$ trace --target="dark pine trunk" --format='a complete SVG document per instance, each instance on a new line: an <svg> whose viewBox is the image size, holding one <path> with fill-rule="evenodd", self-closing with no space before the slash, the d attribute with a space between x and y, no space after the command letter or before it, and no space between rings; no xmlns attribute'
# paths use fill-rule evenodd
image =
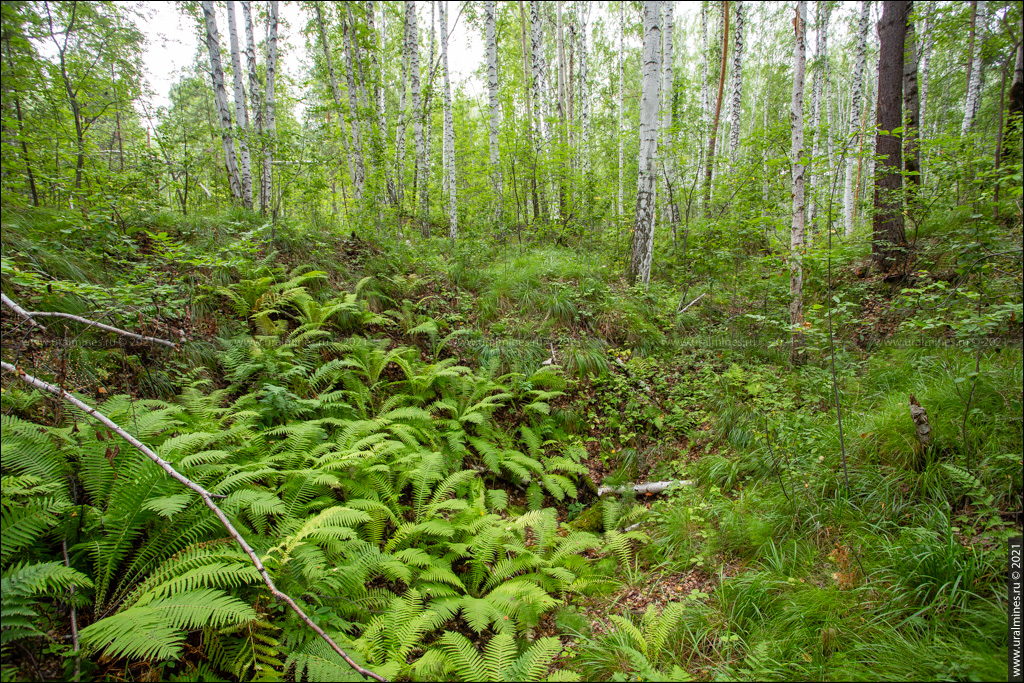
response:
<svg viewBox="0 0 1024 683"><path fill-rule="evenodd" d="M902 210L902 136L890 134L902 125L904 47L908 16L909 2L901 0L884 0L883 15L878 27L880 43L879 50L876 121L879 131L876 135L876 154L880 160L876 163L872 249L872 260L876 268L886 272L906 262L907 249Z"/></svg>

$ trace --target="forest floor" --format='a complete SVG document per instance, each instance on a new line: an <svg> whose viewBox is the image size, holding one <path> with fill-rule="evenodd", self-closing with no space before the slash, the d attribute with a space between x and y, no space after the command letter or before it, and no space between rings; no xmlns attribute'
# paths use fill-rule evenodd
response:
<svg viewBox="0 0 1024 683"><path fill-rule="evenodd" d="M616 257L560 246L414 244L322 235L298 226L278 225L270 235L247 215L183 224L164 216L134 231L71 235L70 248L44 234L35 218L4 214L3 290L36 307L78 313L116 308L144 334L187 337L184 352L167 359L142 346L60 352L49 346L26 351L35 366L60 370L62 380L101 403L109 395L167 399L181 393L186 378L205 376L218 388L238 391L217 350L223 338L297 330L303 317L287 307L287 291L270 286L314 269L325 273L322 283L303 283L321 303L356 292L367 316L357 334L393 348L415 347L424 366L447 359L513 385L554 364L567 382L547 403L560 435L585 447L577 495L564 497L503 481L510 511L554 507L565 530L630 536L626 544L583 553L593 566L592 587L567 595L525 632L527 640L556 636L565 647L550 667L592 679L902 679L999 680L1006 674L1005 540L1021 533L1022 372L1019 277L988 272L984 285L961 272L958 287L988 295L984 311L973 316L969 296L960 309L926 312L950 292L949 259L938 242L922 242L920 269L896 281L865 270L862 251L846 250L832 265L836 286L809 290L805 362L793 366L779 316L785 292L778 255L748 255L740 272L691 278L683 289L657 280L646 293L622 284ZM671 479L697 480L658 496L596 496L596 487ZM927 409L935 441L925 448L917 442L907 400L912 394ZM511 434L523 424L524 412L510 403L492 413L497 428ZM52 423L52 406L40 404L19 414ZM394 365L382 368L382 381L399 383L403 373ZM659 614L672 623L668 641L657 634ZM5 343L18 321L3 310ZM808 268L822 282L823 257ZM350 335L343 320L332 336ZM702 294L705 298L683 313L677 312Z"/></svg>

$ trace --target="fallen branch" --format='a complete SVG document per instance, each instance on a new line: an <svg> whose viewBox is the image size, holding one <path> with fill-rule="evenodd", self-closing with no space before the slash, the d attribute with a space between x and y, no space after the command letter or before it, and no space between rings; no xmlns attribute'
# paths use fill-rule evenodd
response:
<svg viewBox="0 0 1024 683"><path fill-rule="evenodd" d="M932 439L931 430L926 411L918 402L912 393L909 397L910 413L915 426L916 435L921 445L925 447L929 446Z"/></svg>
<svg viewBox="0 0 1024 683"><path fill-rule="evenodd" d="M2 295L2 302L17 314L25 319L33 325L45 330L45 328L34 319L38 317L62 318L77 322L106 331L145 342L163 345L173 349L177 349L177 344L167 340L141 335L75 315L61 312L43 311L27 311L21 307L5 295Z"/></svg>
<svg viewBox="0 0 1024 683"><path fill-rule="evenodd" d="M609 493L622 494L631 489L638 494L644 494L651 495L660 493L674 486L691 486L696 483L692 480L665 480L667 481L652 482L648 483L615 487L611 486L603 486L598 489L598 496L602 496Z"/></svg>
<svg viewBox="0 0 1024 683"><path fill-rule="evenodd" d="M687 310L706 296L706 291L696 298L683 308L677 309L677 314L685 313ZM682 300L679 305L682 306Z"/></svg>
<svg viewBox="0 0 1024 683"><path fill-rule="evenodd" d="M199 495L205 504L217 517L228 533L246 554L261 576L265 584L275 598L287 604L305 624L321 638L351 667L365 678L371 678L378 681L386 681L383 677L358 665L333 640L326 632L310 619L292 598L278 589L256 553L213 500L213 494L175 470L173 466L136 438L97 410L64 390L28 374L6 362L0 360L0 369L14 374L26 384L54 395L78 408L122 438L164 470L167 474Z"/></svg>

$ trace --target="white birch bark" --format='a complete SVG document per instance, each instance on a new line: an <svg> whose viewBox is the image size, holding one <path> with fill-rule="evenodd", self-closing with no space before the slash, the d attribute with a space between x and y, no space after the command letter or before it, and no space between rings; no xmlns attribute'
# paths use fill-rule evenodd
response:
<svg viewBox="0 0 1024 683"><path fill-rule="evenodd" d="M357 86L355 80L351 34L352 28L350 24L351 16L350 7L347 2L345 8L349 10L348 17L342 16L343 39L346 61L346 75L350 121L349 126L349 134L353 160L353 192L357 201L362 201L365 185L365 166L363 152L363 133L357 98Z"/></svg>
<svg viewBox="0 0 1024 683"><path fill-rule="evenodd" d="M489 0L484 3L485 7L486 39L489 104L489 152L490 170L495 193L495 202L493 215L495 223L501 232L503 206L503 182L500 161L499 138L500 112L498 97L497 56L495 4L493 0Z"/></svg>
<svg viewBox="0 0 1024 683"><path fill-rule="evenodd" d="M710 60L708 25L709 20L707 4L702 1L700 18L701 30L701 39L700 48L702 57L700 81L701 85L701 126L702 136L709 135L711 112L711 94L709 82ZM707 143L702 137L700 148L701 152L706 149Z"/></svg>
<svg viewBox="0 0 1024 683"><path fill-rule="evenodd" d="M328 78L337 117L340 123L342 142L344 146L344 155L347 163L350 181L355 185L355 167L348 136L348 127L343 109L341 95L325 25L322 13L322 3L313 3L321 46L323 51L328 74Z"/></svg>
<svg viewBox="0 0 1024 683"><path fill-rule="evenodd" d="M436 0L430 0L430 18L429 55L426 72L426 81L424 89L424 132L428 171L428 178L433 177L434 157L433 153L432 138L433 129L432 120L435 68L436 60L436 27Z"/></svg>
<svg viewBox="0 0 1024 683"><path fill-rule="evenodd" d="M418 20L415 0L406 0L405 4L407 25L409 33L407 39L409 44L410 68L410 85L413 115L413 126L416 155L415 187L419 201L419 218L421 233L424 237L429 236L429 202L428 179L426 169L426 155L420 73Z"/></svg>
<svg viewBox="0 0 1024 683"><path fill-rule="evenodd" d="M441 31L441 55L444 85L444 115L443 148L442 153L445 161L444 168L448 195L449 238L454 241L458 238L457 190L454 156L454 130L451 103L451 93L447 46L448 46L447 0L442 0L439 4Z"/></svg>
<svg viewBox="0 0 1024 683"><path fill-rule="evenodd" d="M579 3L579 48L578 52L579 72L578 96L580 116L580 126L581 134L580 147L581 171L585 174L590 170L590 156L589 152L590 138L590 126L591 110L589 96L588 30L587 13L589 9L589 3Z"/></svg>
<svg viewBox="0 0 1024 683"><path fill-rule="evenodd" d="M981 87L982 73L982 64L981 55L982 39L981 20L985 14L985 0L978 0L975 11L976 15L975 36L972 55L970 56L971 62L971 74L968 87L961 130L961 137L966 136L972 126L978 106Z"/></svg>
<svg viewBox="0 0 1024 683"><path fill-rule="evenodd" d="M236 124L239 130L238 151L240 170L240 176L243 204L245 208L251 210L253 206L253 199L251 165L249 147L246 139L248 135L249 119L243 82L245 77L242 68L234 4L234 0L227 0L227 12L231 55L232 59L235 113Z"/></svg>
<svg viewBox="0 0 1024 683"><path fill-rule="evenodd" d="M662 12L661 16L662 28L661 137L659 144L662 150L660 168L655 171L660 176L664 190L663 215L665 222L675 224L677 220L677 213L671 186L675 179L675 162L668 153L672 122L672 94L674 85L673 62L674 1L662 2Z"/></svg>
<svg viewBox="0 0 1024 683"><path fill-rule="evenodd" d="M205 19L206 39L211 65L211 77L216 108L217 108L230 190L233 198L238 199L242 198L242 191L238 163L233 140L231 114L228 103L220 54L219 35L212 0L203 0L202 7Z"/></svg>
<svg viewBox="0 0 1024 683"><path fill-rule="evenodd" d="M794 75L791 106L792 210L790 257L790 322L792 331L791 344L791 357L795 362L802 355L803 293L802 252L804 248L805 226L805 165L801 163L804 153L804 86L806 63L806 2L801 0L796 3L795 24Z"/></svg>
<svg viewBox="0 0 1024 683"><path fill-rule="evenodd" d="M262 85L259 79L256 58L256 48L252 21L251 4L250 0L242 0L241 3L246 41L246 57L249 85L249 95L252 107L253 117L253 125L257 138L262 138L264 125L263 118L263 100ZM261 214L265 215L269 198L263 190L262 179L264 175L260 171L260 191L259 196Z"/></svg>
<svg viewBox="0 0 1024 683"><path fill-rule="evenodd" d="M931 54L934 40L931 24L932 4L924 1L921 5L921 17L919 25L920 44L918 72L919 102L919 138L923 141L927 134L928 79ZM923 185L925 183L925 156L922 155L921 167L920 172Z"/></svg>
<svg viewBox="0 0 1024 683"><path fill-rule="evenodd" d="M856 45L853 78L851 93L849 114L844 192L844 212L845 234L850 236L854 229L855 203L856 205L855 185L858 163L856 151L858 138L861 133L861 111L863 103L863 85L866 63L870 5L869 0L862 0Z"/></svg>
<svg viewBox="0 0 1024 683"><path fill-rule="evenodd" d="M380 32L376 27L376 3L372 0L367 0L366 5L366 13L369 31L373 41L373 47L368 50L370 57L370 75L373 85L373 115L376 122L373 155L375 163L382 169L385 180L387 199L392 206L397 206L397 197L393 178L386 160L387 152L387 120L384 102L384 75L380 67L381 61L378 57L378 52L383 56L384 48L384 33L383 12Z"/></svg>
<svg viewBox="0 0 1024 683"><path fill-rule="evenodd" d="M822 118L828 126L828 116L826 103L822 101L825 84L826 67L828 56L827 48L828 28L831 10L826 2L817 2L816 7L817 17L815 68L811 107L812 147L810 182L810 200L808 208L808 222L810 229L807 233L807 243L812 242L818 204L818 195L822 176L820 158L823 135L822 126ZM816 163L818 170L814 170Z"/></svg>
<svg viewBox="0 0 1024 683"><path fill-rule="evenodd" d="M632 240L632 253L626 280L631 282L640 281L646 288L649 284L653 251L655 203L655 176L654 161L657 153L658 135L658 115L660 107L659 78L661 67L661 56L659 48L661 43L660 4L657 0L646 0L644 4L644 35L642 59L642 74L639 131L638 182L636 207Z"/></svg>
<svg viewBox="0 0 1024 683"><path fill-rule="evenodd" d="M619 0L619 11L620 17L619 30L618 75L619 82L618 87L617 137L618 145L618 200L617 204L618 214L620 218L624 215L624 134L623 129L624 119L624 56L625 10L625 1Z"/></svg>
<svg viewBox="0 0 1024 683"><path fill-rule="evenodd" d="M265 150L262 186L269 206L273 198L272 164L274 150L276 142L276 105L275 92L278 51L277 45L279 8L277 0L271 0L269 12L266 69L267 78L264 121L268 142ZM272 207L272 214L276 218L277 208Z"/></svg>
<svg viewBox="0 0 1024 683"><path fill-rule="evenodd" d="M410 30L408 7L404 17L403 26L402 59L398 117L396 121L395 153L396 175L396 196L400 208L404 200L406 143L406 129L410 115L410 101L407 94L410 66L410 57L411 49L409 36Z"/></svg>
<svg viewBox="0 0 1024 683"><path fill-rule="evenodd" d="M735 12L734 41L733 59L730 137L730 161L732 165L736 166L740 137L742 105L742 86L743 82L742 71L744 44L745 8L742 0L737 0L733 3Z"/></svg>

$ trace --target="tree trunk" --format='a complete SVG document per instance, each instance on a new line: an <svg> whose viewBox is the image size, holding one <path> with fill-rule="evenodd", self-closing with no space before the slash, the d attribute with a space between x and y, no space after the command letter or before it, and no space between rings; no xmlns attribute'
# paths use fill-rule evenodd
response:
<svg viewBox="0 0 1024 683"><path fill-rule="evenodd" d="M24 120L19 97L15 94L13 99L18 126L18 136L22 154L22 158L26 168L26 174L34 207L40 206L35 180L24 129ZM13 73L15 67L10 45L9 30L5 27L3 31L3 37L8 65Z"/></svg>
<svg viewBox="0 0 1024 683"><path fill-rule="evenodd" d="M808 224L810 228L806 235L809 244L813 239L819 189L822 173L814 170L815 162L820 169L821 143L823 135L822 126L822 115L825 108L822 101L825 82L825 73L828 56L827 48L828 28L831 10L825 2L817 2L816 7L816 47L811 108L812 150L810 169L810 201L808 207ZM824 117L827 125L827 110Z"/></svg>
<svg viewBox="0 0 1024 683"><path fill-rule="evenodd" d="M669 154L672 119L672 95L674 87L673 60L674 2L662 2L662 56L661 139L659 143L662 150L661 159L661 174L664 192L663 212L664 222L674 227L678 220L678 210L673 200L673 186L675 182L675 159Z"/></svg>
<svg viewBox="0 0 1024 683"><path fill-rule="evenodd" d="M212 0L204 0L202 4L205 19L206 37L211 64L211 74L215 103L217 108L230 190L233 198L238 199L242 197L242 192L238 166L232 134L232 123L230 110L228 104L220 55L219 36ZM80 127L76 113L76 130L81 138ZM76 176L76 188L78 185L78 176Z"/></svg>
<svg viewBox="0 0 1024 683"><path fill-rule="evenodd" d="M918 134L920 124L916 40L914 23L912 18L914 4L911 0L908 4L904 54L903 82L904 114L904 167L908 181L908 191L921 186L920 170L920 152Z"/></svg>
<svg viewBox="0 0 1024 683"><path fill-rule="evenodd" d="M728 2L723 0L723 28L721 45L722 49L719 82L716 103L711 123L711 129L706 159L703 199L705 217L709 217L711 209L711 189L717 132L723 97L727 66L728 52L729 20L729 9Z"/></svg>
<svg viewBox="0 0 1024 683"><path fill-rule="evenodd" d="M363 153L363 135L360 112L357 100L357 86L355 80L351 34L352 28L350 24L351 15L350 4L346 3L347 16L342 16L342 25L346 67L346 78L348 94L348 103L350 119L349 132L354 164L353 187L355 199L362 202L365 186L366 170Z"/></svg>
<svg viewBox="0 0 1024 683"><path fill-rule="evenodd" d="M456 181L456 176L454 158L454 130L451 103L451 97L448 55L448 27L446 7L448 2L444 0L439 3L442 34L441 39L441 55L444 85L444 114L443 151L447 181L449 225L449 238L454 241L458 239L458 227Z"/></svg>
<svg viewBox="0 0 1024 683"><path fill-rule="evenodd" d="M1013 80L1009 92L1009 100L1007 108L1007 117L1003 141L1003 158L1014 158L1020 156L1020 135L1022 128L1022 116L1024 116L1024 43L1018 42L1015 61Z"/></svg>
<svg viewBox="0 0 1024 683"><path fill-rule="evenodd" d="M863 0L861 4L861 12L856 45L856 52L851 93L848 134L844 194L844 211L845 233L848 237L853 233L856 201L855 182L855 167L859 168L859 155L853 153L853 148L857 140L861 135L861 111L863 99L863 82L866 63L867 43L870 9L870 1Z"/></svg>
<svg viewBox="0 0 1024 683"><path fill-rule="evenodd" d="M802 263L805 233L805 164L801 162L805 155L804 146L804 87L806 64L806 2L800 0L796 5L794 24L795 33L794 72L791 106L792 210L790 257L790 323L792 331L790 355L794 364L802 362L804 355L803 344L803 276Z"/></svg>
<svg viewBox="0 0 1024 683"><path fill-rule="evenodd" d="M886 272L906 262L906 242L900 193L902 186L902 138L890 132L902 126L902 98L904 47L909 3L904 0L884 0L883 15L879 25L879 55L876 122L879 131L876 135L876 156L873 230L872 259L877 268Z"/></svg>
<svg viewBox="0 0 1024 683"><path fill-rule="evenodd" d="M578 70L579 74L578 89L580 137L580 147L581 171L585 178L590 169L590 157L589 152L591 131L590 127L591 109L589 97L589 80L590 82L588 51L588 28L586 12L590 12L590 7L585 3L579 3L579 28L578 39L579 43L578 56Z"/></svg>
<svg viewBox="0 0 1024 683"><path fill-rule="evenodd" d="M744 45L745 8L742 0L737 0L733 3L735 8L734 40L732 86L732 98L730 134L730 164L736 166L740 136L742 101L742 65Z"/></svg>
<svg viewBox="0 0 1024 683"><path fill-rule="evenodd" d="M247 140L249 125L249 119L243 82L245 77L242 68L235 14L234 1L228 0L227 5L228 24L233 73L234 97L236 126L239 130L238 152L240 168L240 176L243 204L245 208L251 210L253 206L253 193L250 154Z"/></svg>
<svg viewBox="0 0 1024 683"><path fill-rule="evenodd" d="M321 9L321 3L313 3L321 45L324 55L332 97L341 129L341 138L344 148L344 153L348 168L350 179L355 186L355 178L356 168L349 143L348 132L348 126L343 109L340 90L334 66L332 54Z"/></svg>
<svg viewBox="0 0 1024 683"><path fill-rule="evenodd" d="M540 3L536 0L530 0L530 27L532 75L531 88L531 95L533 111L533 118L536 124L537 136L535 142L533 172L533 183L539 184L538 176L540 172L538 168L539 162L545 158L548 134L543 109L544 96L543 83L544 62L543 49L543 36L540 13ZM543 198L541 197L539 211L546 216L547 208ZM535 207L535 219L540 217L536 214L539 208Z"/></svg>
<svg viewBox="0 0 1024 683"><path fill-rule="evenodd" d="M503 180L500 162L499 139L500 111L498 99L497 54L495 5L494 0L488 0L485 5L487 52L487 61L489 104L489 158L491 169L491 175L495 193L493 215L494 222L498 229L500 235L503 231L502 223L503 213Z"/></svg>
<svg viewBox="0 0 1024 683"><path fill-rule="evenodd" d="M407 94L411 58L410 29L408 7L406 7L405 19L403 23L402 59L398 117L396 121L396 139L395 147L396 161L396 196L398 200L399 214L404 201L406 141L406 129L410 115L410 106Z"/></svg>
<svg viewBox="0 0 1024 683"><path fill-rule="evenodd" d="M968 69L968 86L960 137L966 136L972 127L979 101L981 85L981 41L976 30L976 22L979 14L984 15L985 0L975 0L972 4L970 63Z"/></svg>
<svg viewBox="0 0 1024 683"><path fill-rule="evenodd" d="M382 170L385 180L388 202L393 206L397 206L398 202L394 180L386 161L387 151L386 139L387 135L386 111L384 101L384 76L377 53L383 54L384 21L378 33L375 25L376 3L371 0L367 0L366 8L368 28L373 40L374 48L369 50L371 77L373 81L373 112L376 122L376 126L373 151L376 164Z"/></svg>
<svg viewBox="0 0 1024 683"><path fill-rule="evenodd" d="M429 215L429 200L428 181L426 169L426 155L420 74L418 21L415 0L406 0L405 4L407 28L408 32L407 41L409 45L411 94L413 113L413 125L416 154L416 169L414 185L419 202L419 221L421 234L425 237L430 236Z"/></svg>
<svg viewBox="0 0 1024 683"><path fill-rule="evenodd" d="M706 136L709 132L711 113L711 96L709 83L710 71L710 47L708 29L708 3L702 1L700 18L701 26L701 53L702 57L700 82L701 86L701 136ZM700 148L701 154L707 148L706 137L702 137Z"/></svg>
<svg viewBox="0 0 1024 683"><path fill-rule="evenodd" d="M918 61L919 117L918 139L923 140L927 133L927 118L928 80L930 61L932 49L934 43L931 16L933 11L932 4L924 1L921 5L921 17L919 35L921 45ZM924 163L922 159L920 171L922 184L925 174Z"/></svg>
<svg viewBox="0 0 1024 683"><path fill-rule="evenodd" d="M266 68L266 88L265 111L264 117L267 139L264 157L263 180L263 191L271 208L272 217L276 222L277 214L277 203L273 201L272 162L276 144L276 107L275 92L278 51L277 45L279 9L277 0L271 0L268 21L268 32Z"/></svg>
<svg viewBox="0 0 1024 683"><path fill-rule="evenodd" d="M261 139L263 132L263 101L262 86L259 79L256 58L256 51L251 10L251 2L247 0L242 0L241 4L246 37L246 59L248 71L249 93L253 114L253 126L257 139ZM265 215L269 198L262 183L263 174L260 172L260 208L261 214Z"/></svg>
<svg viewBox="0 0 1024 683"><path fill-rule="evenodd" d="M624 136L623 132L624 118L624 61L625 3L620 1L619 6L620 19L619 24L619 48L617 61L618 69L618 91L617 132L618 154L618 215L620 219L624 214Z"/></svg>
<svg viewBox="0 0 1024 683"><path fill-rule="evenodd" d="M563 221L567 220L566 191L567 171L566 166L566 157L568 153L568 111L567 88L567 57L565 48L563 16L562 17L563 4L562 0L556 0L556 38L557 60L557 98L559 129L559 139L558 162L559 173L558 186L558 204L559 218Z"/></svg>
<svg viewBox="0 0 1024 683"><path fill-rule="evenodd" d="M626 275L628 281L632 283L639 279L645 288L649 285L653 248L655 204L654 199L656 171L653 166L657 150L659 101L659 86L661 29L659 25L660 3L656 0L646 0L644 4L644 29L641 95L639 130L638 182L636 207L632 240L632 254Z"/></svg>

